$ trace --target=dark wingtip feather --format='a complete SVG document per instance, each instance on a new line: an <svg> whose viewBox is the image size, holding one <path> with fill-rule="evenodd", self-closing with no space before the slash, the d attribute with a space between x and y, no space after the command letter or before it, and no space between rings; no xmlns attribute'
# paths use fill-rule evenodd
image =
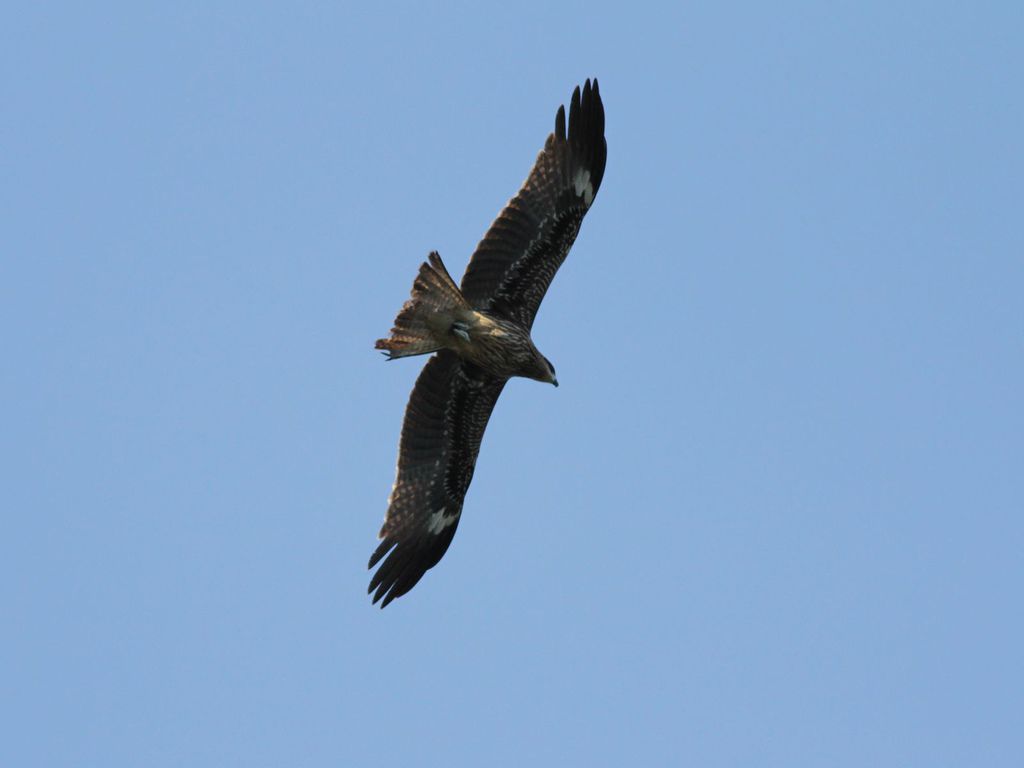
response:
<svg viewBox="0 0 1024 768"><path fill-rule="evenodd" d="M393 539L385 538L370 557L367 568L372 569L380 560L396 543Z"/></svg>
<svg viewBox="0 0 1024 768"><path fill-rule="evenodd" d="M605 137L605 112L596 76L592 81L584 111L587 116L587 123L584 137L590 162L595 195L603 178L607 156L607 143Z"/></svg>
<svg viewBox="0 0 1024 768"><path fill-rule="evenodd" d="M580 127L581 95L580 87L576 86L573 92L570 103L568 127L568 140L571 142L577 141Z"/></svg>
<svg viewBox="0 0 1024 768"><path fill-rule="evenodd" d="M595 130L595 134L600 136L603 141L605 129L605 114L601 98L597 79L595 78L593 82L592 96L594 103L594 114L596 119Z"/></svg>
<svg viewBox="0 0 1024 768"><path fill-rule="evenodd" d="M606 143L604 137L605 115L597 78L587 78L582 87L578 85L574 88L569 104L568 121L564 104L559 106L556 116L554 131L545 144L546 149L552 142L567 141L587 151L588 155L587 159L592 163L591 171L597 171L596 176L603 175L604 158L606 154Z"/></svg>
<svg viewBox="0 0 1024 768"><path fill-rule="evenodd" d="M410 591L430 568L435 566L446 552L454 536L457 525L457 521L438 534L424 534L402 539L386 537L371 556L368 567L372 568L387 555L370 581L367 592L372 594L372 604L382 601L381 608Z"/></svg>
<svg viewBox="0 0 1024 768"><path fill-rule="evenodd" d="M607 157L607 143L605 137L605 113L597 77L586 79L582 87L576 85L569 103L567 130L562 134L556 131L554 137L556 141L561 138L572 146L577 162L590 171L594 195L596 195L602 181ZM565 118L565 108L560 106L556 122L556 129L561 129Z"/></svg>

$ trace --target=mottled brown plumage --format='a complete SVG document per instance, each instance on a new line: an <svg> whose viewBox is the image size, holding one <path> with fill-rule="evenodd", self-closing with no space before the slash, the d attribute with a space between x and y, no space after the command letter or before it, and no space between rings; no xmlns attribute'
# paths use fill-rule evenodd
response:
<svg viewBox="0 0 1024 768"><path fill-rule="evenodd" d="M399 447L397 474L380 537L382 541L370 559L369 568L381 563L368 588L382 607L410 590L442 557L453 538L490 414L507 380L516 375L558 385L553 366L535 347L529 333L542 299L571 246L601 184L606 162L603 107L596 79L573 91L567 125L564 107L558 109L555 124L526 181L491 226L471 258L460 286L456 286L436 252L421 266L410 297L397 316L390 336L375 343L390 359L434 352L415 384L407 406Z"/></svg>

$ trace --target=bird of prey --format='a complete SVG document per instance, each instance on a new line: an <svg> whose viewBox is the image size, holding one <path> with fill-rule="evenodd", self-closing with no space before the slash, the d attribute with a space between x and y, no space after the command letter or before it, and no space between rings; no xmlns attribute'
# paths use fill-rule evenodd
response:
<svg viewBox="0 0 1024 768"><path fill-rule="evenodd" d="M474 251L460 285L456 286L436 251L420 266L410 297L397 316L389 338L375 342L391 359L433 353L418 377L407 405L399 445L396 477L380 536L381 542L369 560L369 569L381 563L368 586L374 603L382 600L381 607L409 591L442 557L453 539L476 463L484 430L500 393L510 377L519 376L558 385L553 364L533 345L531 330L537 310L555 274L566 257L601 184L606 162L605 115L596 79L574 89L567 119L563 105L558 108L554 127L522 187L500 213Z"/></svg>

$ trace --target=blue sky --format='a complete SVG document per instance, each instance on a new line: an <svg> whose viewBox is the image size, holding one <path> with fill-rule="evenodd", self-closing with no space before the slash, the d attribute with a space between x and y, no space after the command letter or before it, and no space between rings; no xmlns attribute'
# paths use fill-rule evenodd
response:
<svg viewBox="0 0 1024 768"><path fill-rule="evenodd" d="M586 4L400 4L86 4L5 9L0 27L0 164L4 534L0 539L4 732L0 763L13 766L342 766L383 765L1017 766L1023 764L1024 407L1024 108L1020 94L1024 13L1019 3L778 3ZM517 189L574 85L597 75L607 109L608 168L600 194L533 327L538 346L557 366L561 388L512 381L494 413L453 548L413 591L381 612L369 604L366 564L387 504L403 407L421 362L385 363L371 346L388 328L428 250L438 249L456 276L498 210Z"/></svg>

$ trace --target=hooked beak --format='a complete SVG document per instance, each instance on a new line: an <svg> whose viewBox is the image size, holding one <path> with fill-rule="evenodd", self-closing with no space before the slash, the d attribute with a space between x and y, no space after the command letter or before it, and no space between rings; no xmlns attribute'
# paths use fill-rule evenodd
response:
<svg viewBox="0 0 1024 768"><path fill-rule="evenodd" d="M559 385L557 379L552 379L552 381L551 383L557 388Z"/></svg>

